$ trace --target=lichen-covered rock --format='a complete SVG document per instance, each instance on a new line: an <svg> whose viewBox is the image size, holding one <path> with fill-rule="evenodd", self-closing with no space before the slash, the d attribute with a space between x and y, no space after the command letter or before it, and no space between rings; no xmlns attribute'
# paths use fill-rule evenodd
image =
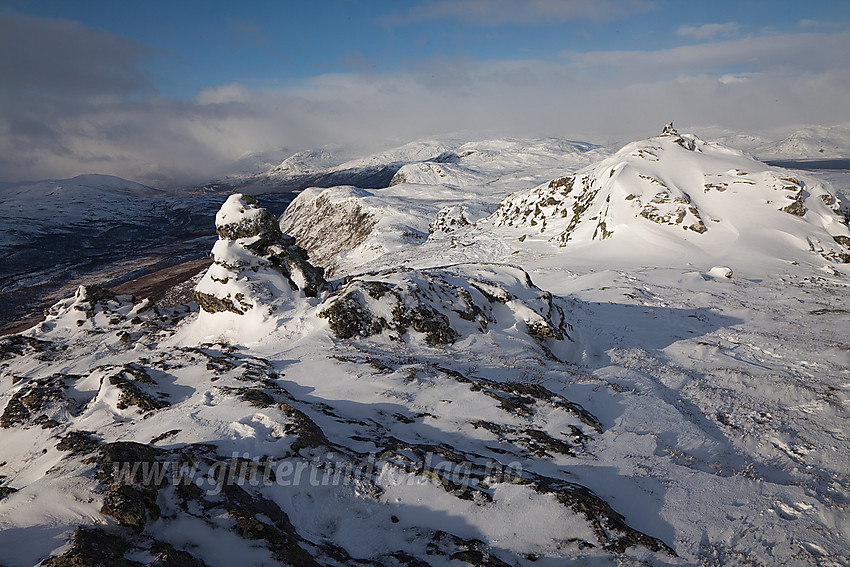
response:
<svg viewBox="0 0 850 567"><path fill-rule="evenodd" d="M25 335L11 335L9 336L0 338L0 361L9 360L20 356L35 355L42 353L48 353L58 348L49 341Z"/></svg>
<svg viewBox="0 0 850 567"><path fill-rule="evenodd" d="M265 209L259 207L255 198L248 195L231 195L216 215L216 232L221 239L236 240L243 238L259 237L271 240L279 240L282 235L275 217Z"/></svg>
<svg viewBox="0 0 850 567"><path fill-rule="evenodd" d="M267 314L275 309L282 301L295 295L302 297L315 297L325 284L323 269L312 265L303 249L295 245L294 239L282 233L274 216L260 206L253 197L236 194L230 196L216 215L216 230L219 238L212 250L213 263L195 289L194 298L204 312L210 314L227 312L242 316L252 310Z"/></svg>

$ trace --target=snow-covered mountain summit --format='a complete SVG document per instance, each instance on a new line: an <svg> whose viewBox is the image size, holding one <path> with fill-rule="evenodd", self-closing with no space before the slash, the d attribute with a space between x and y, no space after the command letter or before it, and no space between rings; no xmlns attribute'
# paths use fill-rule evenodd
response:
<svg viewBox="0 0 850 567"><path fill-rule="evenodd" d="M754 147L751 151L761 159L788 160L812 160L835 159L850 159L850 122L829 127L821 126L812 126L798 130L781 140L764 144Z"/></svg>
<svg viewBox="0 0 850 567"><path fill-rule="evenodd" d="M563 247L579 247L605 241L606 248L650 260L673 255L711 261L767 257L794 261L812 250L833 261L850 262L850 232L844 219L848 206L837 192L816 180L765 165L739 151L675 131L670 124L661 136L629 144L612 156L575 173L514 194L502 201L491 219L495 226L511 226L533 239L544 239Z"/></svg>
<svg viewBox="0 0 850 567"><path fill-rule="evenodd" d="M329 148L320 148L322 149L307 150L296 152L268 171L266 175L270 177L280 177L304 175L324 171L339 165L340 161L336 156L333 150Z"/></svg>

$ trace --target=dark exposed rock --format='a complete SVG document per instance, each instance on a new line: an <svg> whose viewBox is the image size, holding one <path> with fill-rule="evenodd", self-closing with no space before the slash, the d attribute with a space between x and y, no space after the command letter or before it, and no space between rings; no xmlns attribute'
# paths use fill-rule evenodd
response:
<svg viewBox="0 0 850 567"><path fill-rule="evenodd" d="M438 529L433 536L427 547L427 554L447 556L451 560L458 560L477 567L509 567L509 565L488 551L484 543L476 539L465 539Z"/></svg>
<svg viewBox="0 0 850 567"><path fill-rule="evenodd" d="M99 455L96 459L98 466L98 477L104 484L107 490L101 512L116 519L121 526L127 527L136 532L142 532L149 519L158 519L161 512L156 502L158 492L165 482L165 465L158 460L167 453L152 446L133 442L115 442L99 445Z"/></svg>
<svg viewBox="0 0 850 567"><path fill-rule="evenodd" d="M117 489L107 493L100 511L103 514L115 518L121 526L128 527L139 533L143 530L147 521L147 508L151 503L147 501L142 491L129 485L120 485Z"/></svg>
<svg viewBox="0 0 850 567"><path fill-rule="evenodd" d="M36 415L46 410L51 403L63 400L63 391L68 387L65 382L66 376L62 374L56 374L50 377L32 380L26 384L11 397L0 419L0 427L9 428L20 425L31 425L45 423L49 420L47 416Z"/></svg>
<svg viewBox="0 0 850 567"><path fill-rule="evenodd" d="M319 317L327 319L330 328L340 339L347 339L357 336L369 336L381 333L385 329L389 328L386 319L379 317L374 317L361 302L355 294L346 292L329 306L319 313Z"/></svg>
<svg viewBox="0 0 850 567"><path fill-rule="evenodd" d="M525 434L528 440L528 445L532 453L542 457L551 456L551 453L557 453L571 456L575 456L574 448L567 442L552 437L544 431L535 429L526 429Z"/></svg>
<svg viewBox="0 0 850 567"><path fill-rule="evenodd" d="M9 360L13 358L47 351L56 348L50 341L35 338L23 335L11 335L6 337L0 338L0 361Z"/></svg>
<svg viewBox="0 0 850 567"><path fill-rule="evenodd" d="M325 435L319 426L305 414L299 410L283 402L280 406L281 410L294 422L286 426L287 433L293 433L297 436L297 440L291 445L291 450L296 453L305 448L316 447L327 445L328 441Z"/></svg>
<svg viewBox="0 0 850 567"><path fill-rule="evenodd" d="M235 222L216 224L216 233L221 239L235 240L243 238L260 237L269 241L278 241L283 237L276 218L265 209L258 209L258 215L244 217ZM247 206L257 205L256 199L248 195L242 195L241 200Z"/></svg>
<svg viewBox="0 0 850 567"><path fill-rule="evenodd" d="M261 390L254 388L248 388L242 391L241 398L255 407L269 407L275 404L274 399L269 395Z"/></svg>
<svg viewBox="0 0 850 567"><path fill-rule="evenodd" d="M833 236L833 239L838 243L845 247L850 248L850 237L842 235L837 235L839 236Z"/></svg>
<svg viewBox="0 0 850 567"><path fill-rule="evenodd" d="M467 227L472 225L472 221L468 218L469 213L467 207L463 205L455 205L442 208L436 215L434 220L429 225L429 234L450 234L462 228Z"/></svg>
<svg viewBox="0 0 850 567"><path fill-rule="evenodd" d="M59 556L50 558L42 563L42 567L143 567L141 563L129 560L124 557L133 547L131 543L118 535L96 528L78 527L71 540L71 549Z"/></svg>
<svg viewBox="0 0 850 567"><path fill-rule="evenodd" d="M92 432L84 431L71 431L64 436L56 446L59 451L67 451L74 455L84 455L96 451L101 443L94 437Z"/></svg>
<svg viewBox="0 0 850 567"><path fill-rule="evenodd" d="M802 200L802 190L795 195L792 203L782 209L783 211L796 216L804 216L806 211L805 207Z"/></svg>
<svg viewBox="0 0 850 567"><path fill-rule="evenodd" d="M170 404L157 395L146 392L140 384L153 384L153 381L144 369L125 366L122 370L105 378L112 385L116 386L121 392L117 405L117 409L126 409L131 406L137 407L143 412L161 409L169 406Z"/></svg>
<svg viewBox="0 0 850 567"><path fill-rule="evenodd" d="M604 549L617 553L622 553L630 547L642 546L653 551L663 551L672 556L676 556L675 551L659 539L647 535L634 529L627 525L623 516L612 509L610 505L586 487L577 484L542 477L538 477L536 488L539 492L552 494L563 504L587 519Z"/></svg>
<svg viewBox="0 0 850 567"><path fill-rule="evenodd" d="M521 382L500 382L478 377L468 377L458 371L440 366L434 366L437 370L451 377L459 382L469 384L472 391L479 391L495 399L499 400L501 408L510 413L525 415L533 414L533 406L537 403L542 403L563 409L577 416L584 424L589 426L599 433L603 432L601 424L595 416L579 404L571 401L562 395L553 392L541 385Z"/></svg>
<svg viewBox="0 0 850 567"><path fill-rule="evenodd" d="M449 344L454 342L458 336L457 332L451 327L447 316L428 306L420 306L407 310L398 305L393 311L393 320L396 324L396 330L402 335L406 333L408 328L412 328L418 332L424 334L426 343L433 346L441 344Z"/></svg>
<svg viewBox="0 0 850 567"><path fill-rule="evenodd" d="M50 558L42 563L41 567L140 567L144 564L125 558L129 552L147 551L154 559L146 564L151 567L205 567L205 564L185 551L178 550L169 544L161 541L154 541L145 547L141 547L118 533L98 528L78 527L71 539L71 548L60 556Z"/></svg>
<svg viewBox="0 0 850 567"><path fill-rule="evenodd" d="M182 430L178 429L174 429L165 432L159 435L158 435L151 439L150 444L154 444L167 438L173 436L177 434Z"/></svg>
<svg viewBox="0 0 850 567"><path fill-rule="evenodd" d="M193 294L193 298L200 308L209 313L215 313L228 311L239 314L245 313L241 309L237 308L233 302L229 297L219 298L213 295L194 290Z"/></svg>

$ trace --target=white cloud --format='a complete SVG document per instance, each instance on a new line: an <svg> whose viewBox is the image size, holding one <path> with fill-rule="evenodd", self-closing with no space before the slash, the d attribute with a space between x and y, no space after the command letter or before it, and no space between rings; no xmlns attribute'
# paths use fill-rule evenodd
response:
<svg viewBox="0 0 850 567"><path fill-rule="evenodd" d="M734 84L743 83L749 80L749 77L745 74L725 74L718 78L720 83L725 84Z"/></svg>
<svg viewBox="0 0 850 567"><path fill-rule="evenodd" d="M397 15L388 19L393 23L433 19L457 18L473 24L487 25L546 23L557 21L606 20L655 9L656 3L649 0L443 0L435 2L423 2L412 7L403 15Z"/></svg>
<svg viewBox="0 0 850 567"><path fill-rule="evenodd" d="M130 41L106 56L88 82L65 89L62 72L57 80L17 78L21 85L0 81L0 180L67 177L80 173L108 173L153 183L163 180L209 180L247 153L286 147L293 151L332 144L346 146L361 154L424 137L464 130L473 135L558 136L599 141L651 135L672 119L679 125L708 124L730 129L761 130L803 123L833 124L850 120L846 93L850 91L850 33L777 35L703 44L656 51L612 51L569 54L560 62L524 60L479 62L469 59L437 59L393 73L357 72L321 75L289 87L253 89L237 83L204 90L190 101L171 100L152 94L134 64L145 52ZM52 67L43 55L30 57L32 76Z"/></svg>
<svg viewBox="0 0 850 567"><path fill-rule="evenodd" d="M850 50L850 32L831 35L821 34L796 34L763 36L651 51L607 51L583 53L565 52L562 55L578 66L588 69L595 69L601 73L625 73L632 76L661 73L684 73L695 74L732 68L745 68L749 70L766 70L795 69L801 72L817 70L838 69L847 70L849 66L846 55Z"/></svg>
<svg viewBox="0 0 850 567"><path fill-rule="evenodd" d="M731 22L720 24L704 24L699 26L687 25L680 26L676 31L677 36L693 39L698 41L702 41L719 37L727 37L736 33L740 29L739 23Z"/></svg>
<svg viewBox="0 0 850 567"><path fill-rule="evenodd" d="M196 94L195 101L200 105L229 103L234 102L245 102L250 99L251 91L239 83L232 83L227 85L203 89Z"/></svg>

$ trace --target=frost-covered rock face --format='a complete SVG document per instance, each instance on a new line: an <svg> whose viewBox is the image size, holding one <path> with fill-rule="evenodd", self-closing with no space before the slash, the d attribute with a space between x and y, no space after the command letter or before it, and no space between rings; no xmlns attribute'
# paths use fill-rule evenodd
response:
<svg viewBox="0 0 850 567"><path fill-rule="evenodd" d="M662 243L665 248L697 248L717 256L738 248L758 247L767 238L790 241L781 255L792 259L797 252L814 251L833 261L850 262L850 250L847 246L850 230L841 214L840 195L815 180L801 179L782 169L770 167L737 151L678 132L669 124L661 136L627 145L613 156L579 172L512 195L502 201L491 219L496 226L513 226L541 236L560 246L612 239L621 243L644 242L644 251Z"/></svg>
<svg viewBox="0 0 850 567"><path fill-rule="evenodd" d="M281 305L294 297L315 297L325 282L322 269L314 266L308 261L306 252L295 244L294 239L282 233L274 216L259 206L252 197L238 194L229 197L216 216L216 230L219 238L212 250L213 263L195 289L194 296L201 309L208 314L227 312L237 315L258 314L261 319L271 316Z"/></svg>
<svg viewBox="0 0 850 567"><path fill-rule="evenodd" d="M309 250L312 259L319 265L328 266L337 254L360 245L370 234L378 222L375 212L363 207L362 198L369 195L367 191L354 188L335 188L331 189L309 189L301 193L288 207L280 219L280 228L295 238L300 245Z"/></svg>
<svg viewBox="0 0 850 567"><path fill-rule="evenodd" d="M547 354L552 355L551 347L558 349L562 341L571 342L570 331L564 308L556 302L551 294L536 287L524 270L506 265L467 264L423 270L399 269L369 273L350 279L324 302L318 317L327 319L331 330L342 339L365 337L386 333L389 338L396 341L421 340L432 346L451 344L475 333L488 333L492 340L505 333L528 343L530 348L540 345Z"/></svg>

